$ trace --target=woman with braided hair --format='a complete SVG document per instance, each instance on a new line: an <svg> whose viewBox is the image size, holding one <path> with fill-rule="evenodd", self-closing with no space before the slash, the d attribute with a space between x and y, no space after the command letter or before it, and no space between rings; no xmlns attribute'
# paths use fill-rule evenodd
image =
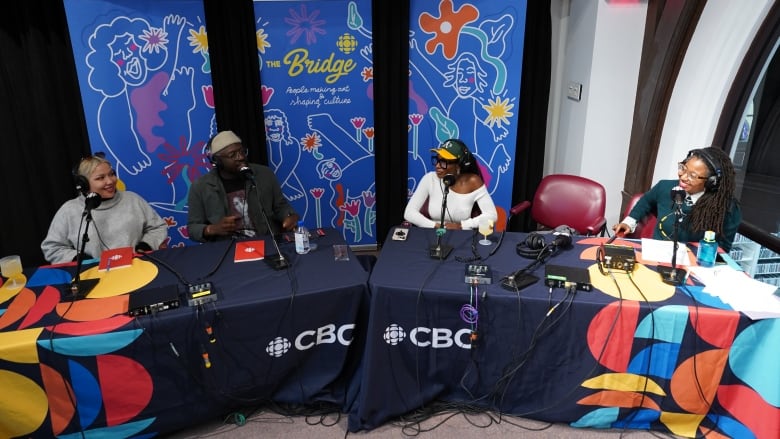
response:
<svg viewBox="0 0 780 439"><path fill-rule="evenodd" d="M627 217L620 223L611 228L617 234L625 234L634 230L638 221L651 213L656 213L658 220L657 226L654 231L653 238L671 240L673 236L675 216L672 190L677 186L683 189L686 195L682 207L682 221L678 226L678 242L695 242L701 240L706 230L715 231L718 245L726 251L730 250L741 219L741 210L735 196L735 171L729 156L721 149L710 147L691 150L683 161L678 164L678 180L661 180L640 198Z"/></svg>

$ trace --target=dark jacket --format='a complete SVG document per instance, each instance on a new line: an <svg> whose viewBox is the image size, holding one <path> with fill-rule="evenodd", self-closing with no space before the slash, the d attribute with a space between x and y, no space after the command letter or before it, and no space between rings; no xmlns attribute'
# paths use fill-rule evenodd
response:
<svg viewBox="0 0 780 439"><path fill-rule="evenodd" d="M188 198L188 226L189 238L193 240L203 242L207 240L203 235L203 231L207 224L217 224L222 218L231 214L225 189L219 176L216 167L195 181L191 186ZM266 166L255 164L249 164L255 176L256 187L247 186L247 195L249 214L258 235L268 234L266 223L262 215L261 208L265 211L274 234L279 233L281 229L281 224L284 218L295 213L292 207L282 193L280 185L273 171Z"/></svg>
<svg viewBox="0 0 780 439"><path fill-rule="evenodd" d="M673 240L675 215L671 195L672 188L678 185L678 180L661 180L641 197L629 214L630 217L639 221L651 212L656 212L658 222L653 233L653 238L660 240ZM715 236L719 246L726 251L730 250L741 219L741 210L736 200L732 200L730 208L724 216L723 233ZM678 228L678 242L699 242L703 237L705 231L689 231L688 217L695 206L682 205L683 219Z"/></svg>

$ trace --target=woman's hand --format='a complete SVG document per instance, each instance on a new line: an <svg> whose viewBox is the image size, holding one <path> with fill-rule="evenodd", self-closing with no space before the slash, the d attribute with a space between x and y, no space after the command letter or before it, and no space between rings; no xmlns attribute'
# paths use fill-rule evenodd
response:
<svg viewBox="0 0 780 439"><path fill-rule="evenodd" d="M615 234L622 237L626 234L631 232L630 227L626 224L621 222L621 223L612 226L612 229Z"/></svg>

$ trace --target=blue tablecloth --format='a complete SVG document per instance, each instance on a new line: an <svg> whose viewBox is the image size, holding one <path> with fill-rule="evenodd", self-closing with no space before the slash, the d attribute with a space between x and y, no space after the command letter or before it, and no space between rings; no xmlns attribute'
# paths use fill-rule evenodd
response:
<svg viewBox="0 0 780 439"><path fill-rule="evenodd" d="M364 342L361 332L367 318L367 273L352 254L349 261L334 261L333 244L345 244L335 230L326 230L326 235L316 240L318 248L307 255L296 255L292 244L282 243L282 251L292 263L289 269L275 272L262 261L234 263L235 243L226 241L164 250L134 260L133 266L101 273L103 286L117 284L115 292L98 286L89 297L97 293L107 297L60 303L60 290L49 284L70 280L73 266L46 267L28 272L27 287L0 301L0 436L77 437L100 434L115 437L149 437L189 426L222 415L233 408L257 405L270 401L299 404L324 404L346 412L351 409L358 387L354 384ZM123 287L138 282L142 287L128 295L158 287L175 288L185 297L185 284L197 284L210 281L219 300L199 306L188 306L139 317L126 316L128 294L118 295ZM109 283L109 276L122 276L123 282ZM264 244L266 254L275 252L269 241Z"/></svg>
<svg viewBox="0 0 780 439"><path fill-rule="evenodd" d="M640 266L632 275L617 273L618 283L595 269L596 248L603 238L578 238L571 248L551 258L546 265L587 268L595 290L570 294L562 288L546 288L544 264L533 272L542 280L518 292L501 288L500 279L532 263L516 254L516 245L526 239L525 234L507 233L500 248L490 257L500 234L491 237L495 245L473 247L493 271L493 284L473 287L465 282L465 260L472 257L472 232L448 232L442 240L455 248L445 261L430 259L429 248L437 242L434 230L413 228L405 242L387 239L369 281L371 298L360 397L349 418L350 430L372 429L396 417L440 400L553 422L565 422L578 427L654 429L691 437L715 431L730 437L780 437L780 374L776 373L780 340L778 319L752 321L702 291L702 287L690 283L676 289L663 283L653 267Z"/></svg>

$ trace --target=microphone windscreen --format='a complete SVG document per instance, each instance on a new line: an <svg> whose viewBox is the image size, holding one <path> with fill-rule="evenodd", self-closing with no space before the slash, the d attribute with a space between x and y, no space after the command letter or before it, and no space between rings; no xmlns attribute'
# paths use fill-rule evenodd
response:
<svg viewBox="0 0 780 439"><path fill-rule="evenodd" d="M456 180L456 176L452 174L446 174L443 178L444 185L446 186L450 186L454 184Z"/></svg>
<svg viewBox="0 0 780 439"><path fill-rule="evenodd" d="M94 192L89 192L85 197L85 209L91 210L97 207L101 204L102 200L98 194Z"/></svg>
<svg viewBox="0 0 780 439"><path fill-rule="evenodd" d="M671 199L677 203L681 203L684 200L686 196L686 192L683 188L679 186L676 186L671 189Z"/></svg>
<svg viewBox="0 0 780 439"><path fill-rule="evenodd" d="M242 166L239 170L240 174L246 178L250 178L254 176L253 172L251 168L247 166Z"/></svg>

